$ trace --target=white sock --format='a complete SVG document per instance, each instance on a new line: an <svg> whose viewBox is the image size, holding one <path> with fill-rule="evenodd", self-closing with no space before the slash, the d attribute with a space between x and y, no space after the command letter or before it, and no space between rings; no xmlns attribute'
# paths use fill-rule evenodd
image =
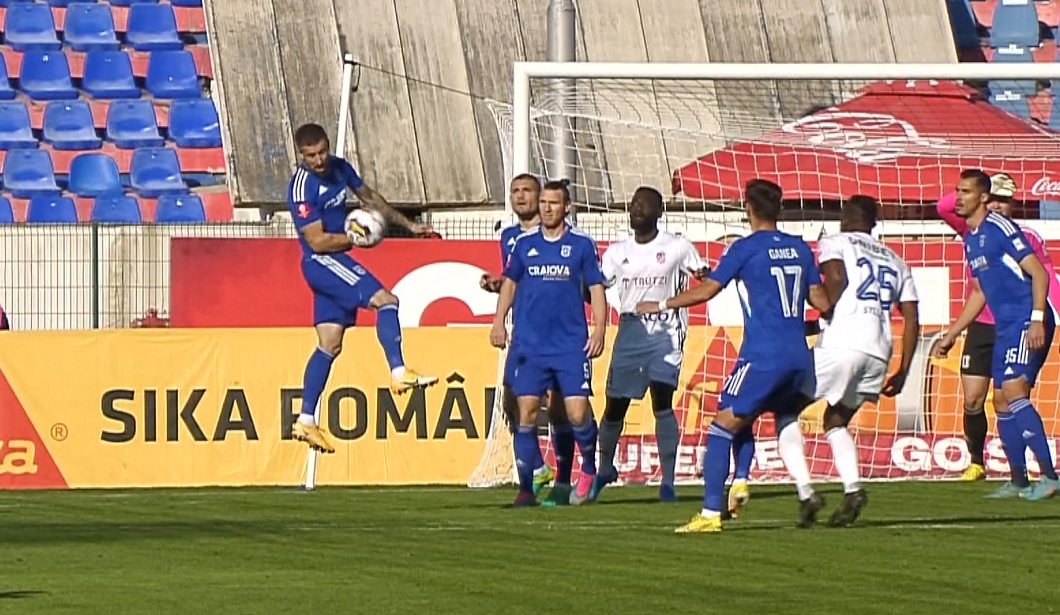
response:
<svg viewBox="0 0 1060 615"><path fill-rule="evenodd" d="M778 439L779 453L789 473L795 481L799 499L806 500L815 493L811 483L810 474L805 455L805 442L798 421L794 421L785 427L780 433Z"/></svg>
<svg viewBox="0 0 1060 615"><path fill-rule="evenodd" d="M836 469L843 484L845 493L852 493L861 489L860 482L857 447L850 433L846 427L838 427L830 430L826 433L826 437L832 449L833 458Z"/></svg>
<svg viewBox="0 0 1060 615"><path fill-rule="evenodd" d="M547 464L539 467L534 470L534 476L536 477L544 475L548 472L548 468Z"/></svg>
<svg viewBox="0 0 1060 615"><path fill-rule="evenodd" d="M400 379L405 375L406 371L405 366L401 366L391 370L392 377L395 379Z"/></svg>
<svg viewBox="0 0 1060 615"><path fill-rule="evenodd" d="M720 512L718 511L709 510L704 508L702 509L700 514L705 518L711 518L720 517Z"/></svg>
<svg viewBox="0 0 1060 615"><path fill-rule="evenodd" d="M317 422L315 416L312 414L308 414L300 413L297 419L298 423L308 426L317 426Z"/></svg>
<svg viewBox="0 0 1060 615"><path fill-rule="evenodd" d="M746 485L747 481L746 479L736 479L734 478L732 482L732 486L739 486Z"/></svg>

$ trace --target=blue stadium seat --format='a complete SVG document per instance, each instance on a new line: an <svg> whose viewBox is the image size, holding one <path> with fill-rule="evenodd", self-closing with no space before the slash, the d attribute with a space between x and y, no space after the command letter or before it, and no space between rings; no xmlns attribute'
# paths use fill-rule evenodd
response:
<svg viewBox="0 0 1060 615"><path fill-rule="evenodd" d="M183 49L183 43L179 37L173 7L167 4L135 4L130 9L128 15L126 42L138 51L175 50Z"/></svg>
<svg viewBox="0 0 1060 615"><path fill-rule="evenodd" d="M102 139L97 135L90 107L86 101L54 101L47 104L43 118L43 139L57 150L74 150L99 149L102 145Z"/></svg>
<svg viewBox="0 0 1060 615"><path fill-rule="evenodd" d="M218 114L213 102L209 99L176 100L171 104L169 127L169 135L179 148L213 148L222 146Z"/></svg>
<svg viewBox="0 0 1060 615"><path fill-rule="evenodd" d="M61 44L56 34L56 27L50 7L44 4L36 4L20 3L7 8L4 36L5 42L17 51L40 51L57 50L61 48Z"/></svg>
<svg viewBox="0 0 1060 615"><path fill-rule="evenodd" d="M164 142L157 125L154 105L150 101L139 100L135 101L117 101L110 104L106 124L106 138L118 147L124 149L134 149L144 147L162 147Z"/></svg>
<svg viewBox="0 0 1060 615"><path fill-rule="evenodd" d="M118 50L120 45L117 39L111 9L106 5L92 4L80 2L69 5L66 11L64 31L64 42L74 50L80 52Z"/></svg>
<svg viewBox="0 0 1060 615"><path fill-rule="evenodd" d="M990 98L990 103L1011 114L1027 119L1031 119L1031 113L1028 98L1023 93L1007 91L999 94L992 94Z"/></svg>
<svg viewBox="0 0 1060 615"><path fill-rule="evenodd" d="M35 0L0 0L0 7L12 6L18 4L29 3Z"/></svg>
<svg viewBox="0 0 1060 615"><path fill-rule="evenodd" d="M49 5L55 7L67 7L73 4L78 3L94 3L94 0L47 0Z"/></svg>
<svg viewBox="0 0 1060 615"><path fill-rule="evenodd" d="M69 190L80 197L96 197L111 194L123 194L123 188L117 164L111 157L100 153L87 153L76 156L71 163L69 179Z"/></svg>
<svg viewBox="0 0 1060 615"><path fill-rule="evenodd" d="M4 161L2 173L4 186L15 198L30 198L36 196L54 195L60 192L55 179L53 167L49 153L43 150L13 150L8 152Z"/></svg>
<svg viewBox="0 0 1060 615"><path fill-rule="evenodd" d="M202 7L203 5L202 0L170 0L171 4L175 6L186 7Z"/></svg>
<svg viewBox="0 0 1060 615"><path fill-rule="evenodd" d="M10 224L15 222L13 211L10 201L5 197L0 197L0 224Z"/></svg>
<svg viewBox="0 0 1060 615"><path fill-rule="evenodd" d="M0 100L11 100L16 97L16 93L11 86L8 76L6 61L1 53L0 56Z"/></svg>
<svg viewBox="0 0 1060 615"><path fill-rule="evenodd" d="M174 150L161 148L146 148L137 150L133 154L131 162L131 183L134 190L142 196L150 198L158 197L167 194L187 194L187 188L182 178L178 158Z"/></svg>
<svg viewBox="0 0 1060 615"><path fill-rule="evenodd" d="M136 4L154 4L158 2L158 0L109 0L109 4L113 6L129 7Z"/></svg>
<svg viewBox="0 0 1060 615"><path fill-rule="evenodd" d="M32 131L30 118L27 108L22 102L10 101L0 103L0 150L25 149L34 149L38 148L38 142Z"/></svg>
<svg viewBox="0 0 1060 615"><path fill-rule="evenodd" d="M947 0L947 6L950 17L950 23L958 49L974 49L980 47L980 42L978 34L978 28L974 14L968 0Z"/></svg>
<svg viewBox="0 0 1060 615"><path fill-rule="evenodd" d="M1034 63L1033 56L1026 47L1010 46L996 50L990 63ZM1035 81L992 81L988 83L988 88L991 93L998 94L1006 91L1015 92L1031 95L1035 94L1037 90L1037 85Z"/></svg>
<svg viewBox="0 0 1060 615"><path fill-rule="evenodd" d="M72 84L68 62L65 53L52 51L48 52L31 51L23 54L23 61L20 74L20 89L33 100L66 100L75 99L79 96Z"/></svg>
<svg viewBox="0 0 1060 615"><path fill-rule="evenodd" d="M57 195L38 196L31 199L28 206L26 218L26 223L63 223L72 224L78 222L76 207L72 199Z"/></svg>
<svg viewBox="0 0 1060 615"><path fill-rule="evenodd" d="M126 53L119 51L105 51L86 53L82 89L91 97L97 99L129 99L140 98L142 92L136 83L130 58Z"/></svg>
<svg viewBox="0 0 1060 615"><path fill-rule="evenodd" d="M1038 46L1040 42L1038 17L1034 1L1030 0L1020 4L1006 4L1003 0L997 4L994 11L992 26L990 32L990 47L995 48L1011 45L1028 46Z"/></svg>
<svg viewBox="0 0 1060 615"><path fill-rule="evenodd" d="M100 223L141 224L141 217L138 203L134 198L121 194L96 197L91 212L91 221Z"/></svg>
<svg viewBox="0 0 1060 615"><path fill-rule="evenodd" d="M155 98L164 99L198 98L202 95L193 56L188 51L158 51L152 53L149 59L146 78L146 88Z"/></svg>
<svg viewBox="0 0 1060 615"><path fill-rule="evenodd" d="M203 223L207 222L203 201L197 195L163 195L157 200L156 222L160 224L167 223Z"/></svg>
<svg viewBox="0 0 1060 615"><path fill-rule="evenodd" d="M1060 96L1054 96L1052 100L1051 111L1049 118L1048 127L1055 131L1060 129Z"/></svg>

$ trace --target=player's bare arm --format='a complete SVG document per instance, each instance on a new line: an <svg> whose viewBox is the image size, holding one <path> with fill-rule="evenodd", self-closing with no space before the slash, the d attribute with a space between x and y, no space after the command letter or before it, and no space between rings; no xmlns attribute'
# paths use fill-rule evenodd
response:
<svg viewBox="0 0 1060 615"><path fill-rule="evenodd" d="M636 311L637 315L654 314L665 310L685 308L708 302L715 297L723 290L723 286L714 280L706 279L704 282L677 295L661 302L647 301L638 303Z"/></svg>
<svg viewBox="0 0 1060 615"><path fill-rule="evenodd" d="M321 221L317 221L302 227L301 232L306 241L314 252L318 254L331 254L348 251L353 247L351 240L345 233L328 233L323 230L323 225Z"/></svg>
<svg viewBox="0 0 1060 615"><path fill-rule="evenodd" d="M1050 275L1043 266L1037 255L1031 254L1022 259L1019 264L1022 270L1030 276L1032 281L1032 306L1031 321L1027 334L1027 345L1030 350L1039 350L1045 345L1044 317L1046 308L1048 310L1047 300L1050 281Z"/></svg>
<svg viewBox="0 0 1060 615"><path fill-rule="evenodd" d="M902 349L899 369L892 375L888 379L881 391L883 395L890 397L898 395L903 388L914 357L920 330L918 302L914 301L907 301L899 304L899 310L903 317L904 327L902 339Z"/></svg>
<svg viewBox="0 0 1060 615"><path fill-rule="evenodd" d="M608 308L605 293L605 287L601 284L589 286L590 303L593 319L593 328L586 346L587 355L591 360L599 357L603 352L608 315Z"/></svg>
<svg viewBox="0 0 1060 615"><path fill-rule="evenodd" d="M973 286L966 301L965 306L955 322L951 325L947 332L934 346L931 353L932 357L939 359L945 358L954 345L956 340L979 315L986 306L986 299L977 281L973 280Z"/></svg>
<svg viewBox="0 0 1060 615"><path fill-rule="evenodd" d="M505 324L505 320L513 304L516 290L516 283L510 279L503 277L501 286L499 290L499 294L496 312L492 328L490 334L490 341L493 346L499 349L505 348L508 340L508 333Z"/></svg>
<svg viewBox="0 0 1060 615"><path fill-rule="evenodd" d="M413 222L390 204L386 200L379 192L367 184L362 184L355 192L362 204L377 210L382 214L389 224L401 227L416 235L428 235L432 230L429 225Z"/></svg>
<svg viewBox="0 0 1060 615"><path fill-rule="evenodd" d="M824 280L823 284L829 301L831 305L835 305L848 285L848 281L845 264L839 259L833 259L820 263L820 270Z"/></svg>
<svg viewBox="0 0 1060 615"><path fill-rule="evenodd" d="M820 312L823 315L831 311L834 306L834 301L830 298L829 294L824 285L817 284L809 286L807 299L810 305Z"/></svg>
<svg viewBox="0 0 1060 615"><path fill-rule="evenodd" d="M703 282L711 272L711 268L707 266L700 269L696 270L690 272L692 277L699 282Z"/></svg>

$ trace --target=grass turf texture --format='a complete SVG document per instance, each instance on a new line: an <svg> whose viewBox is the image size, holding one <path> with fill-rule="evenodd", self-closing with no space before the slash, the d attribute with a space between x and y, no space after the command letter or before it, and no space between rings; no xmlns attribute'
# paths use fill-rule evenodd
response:
<svg viewBox="0 0 1060 615"><path fill-rule="evenodd" d="M320 489L311 493L280 489L0 492L0 614L195 613L199 615L255 613L529 613L768 613L1035 614L1060 612L1060 585L1055 578L1060 555L1060 502L982 501L981 496L996 485L944 483L870 484L870 504L856 527L795 530L796 505L790 486L755 487L745 515L718 535L673 535L673 530L700 508L698 487L681 488L679 504L656 504L654 488L610 488L596 505L561 509L509 509L512 489ZM842 496L835 486L823 490L830 513Z"/></svg>

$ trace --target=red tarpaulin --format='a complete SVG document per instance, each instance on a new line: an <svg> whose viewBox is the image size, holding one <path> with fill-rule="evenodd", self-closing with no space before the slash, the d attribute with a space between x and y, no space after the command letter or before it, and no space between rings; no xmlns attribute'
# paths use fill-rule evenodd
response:
<svg viewBox="0 0 1060 615"><path fill-rule="evenodd" d="M990 173L1007 172L1019 186L1018 200L1060 199L1060 135L993 106L972 88L953 82L897 81L872 83L851 100L784 125L751 141L744 141L713 152L674 172L673 190L695 200L739 201L745 182L758 177L779 183L788 199L841 199L857 193L874 196L885 202L932 202L954 187L962 168L981 168Z"/></svg>

